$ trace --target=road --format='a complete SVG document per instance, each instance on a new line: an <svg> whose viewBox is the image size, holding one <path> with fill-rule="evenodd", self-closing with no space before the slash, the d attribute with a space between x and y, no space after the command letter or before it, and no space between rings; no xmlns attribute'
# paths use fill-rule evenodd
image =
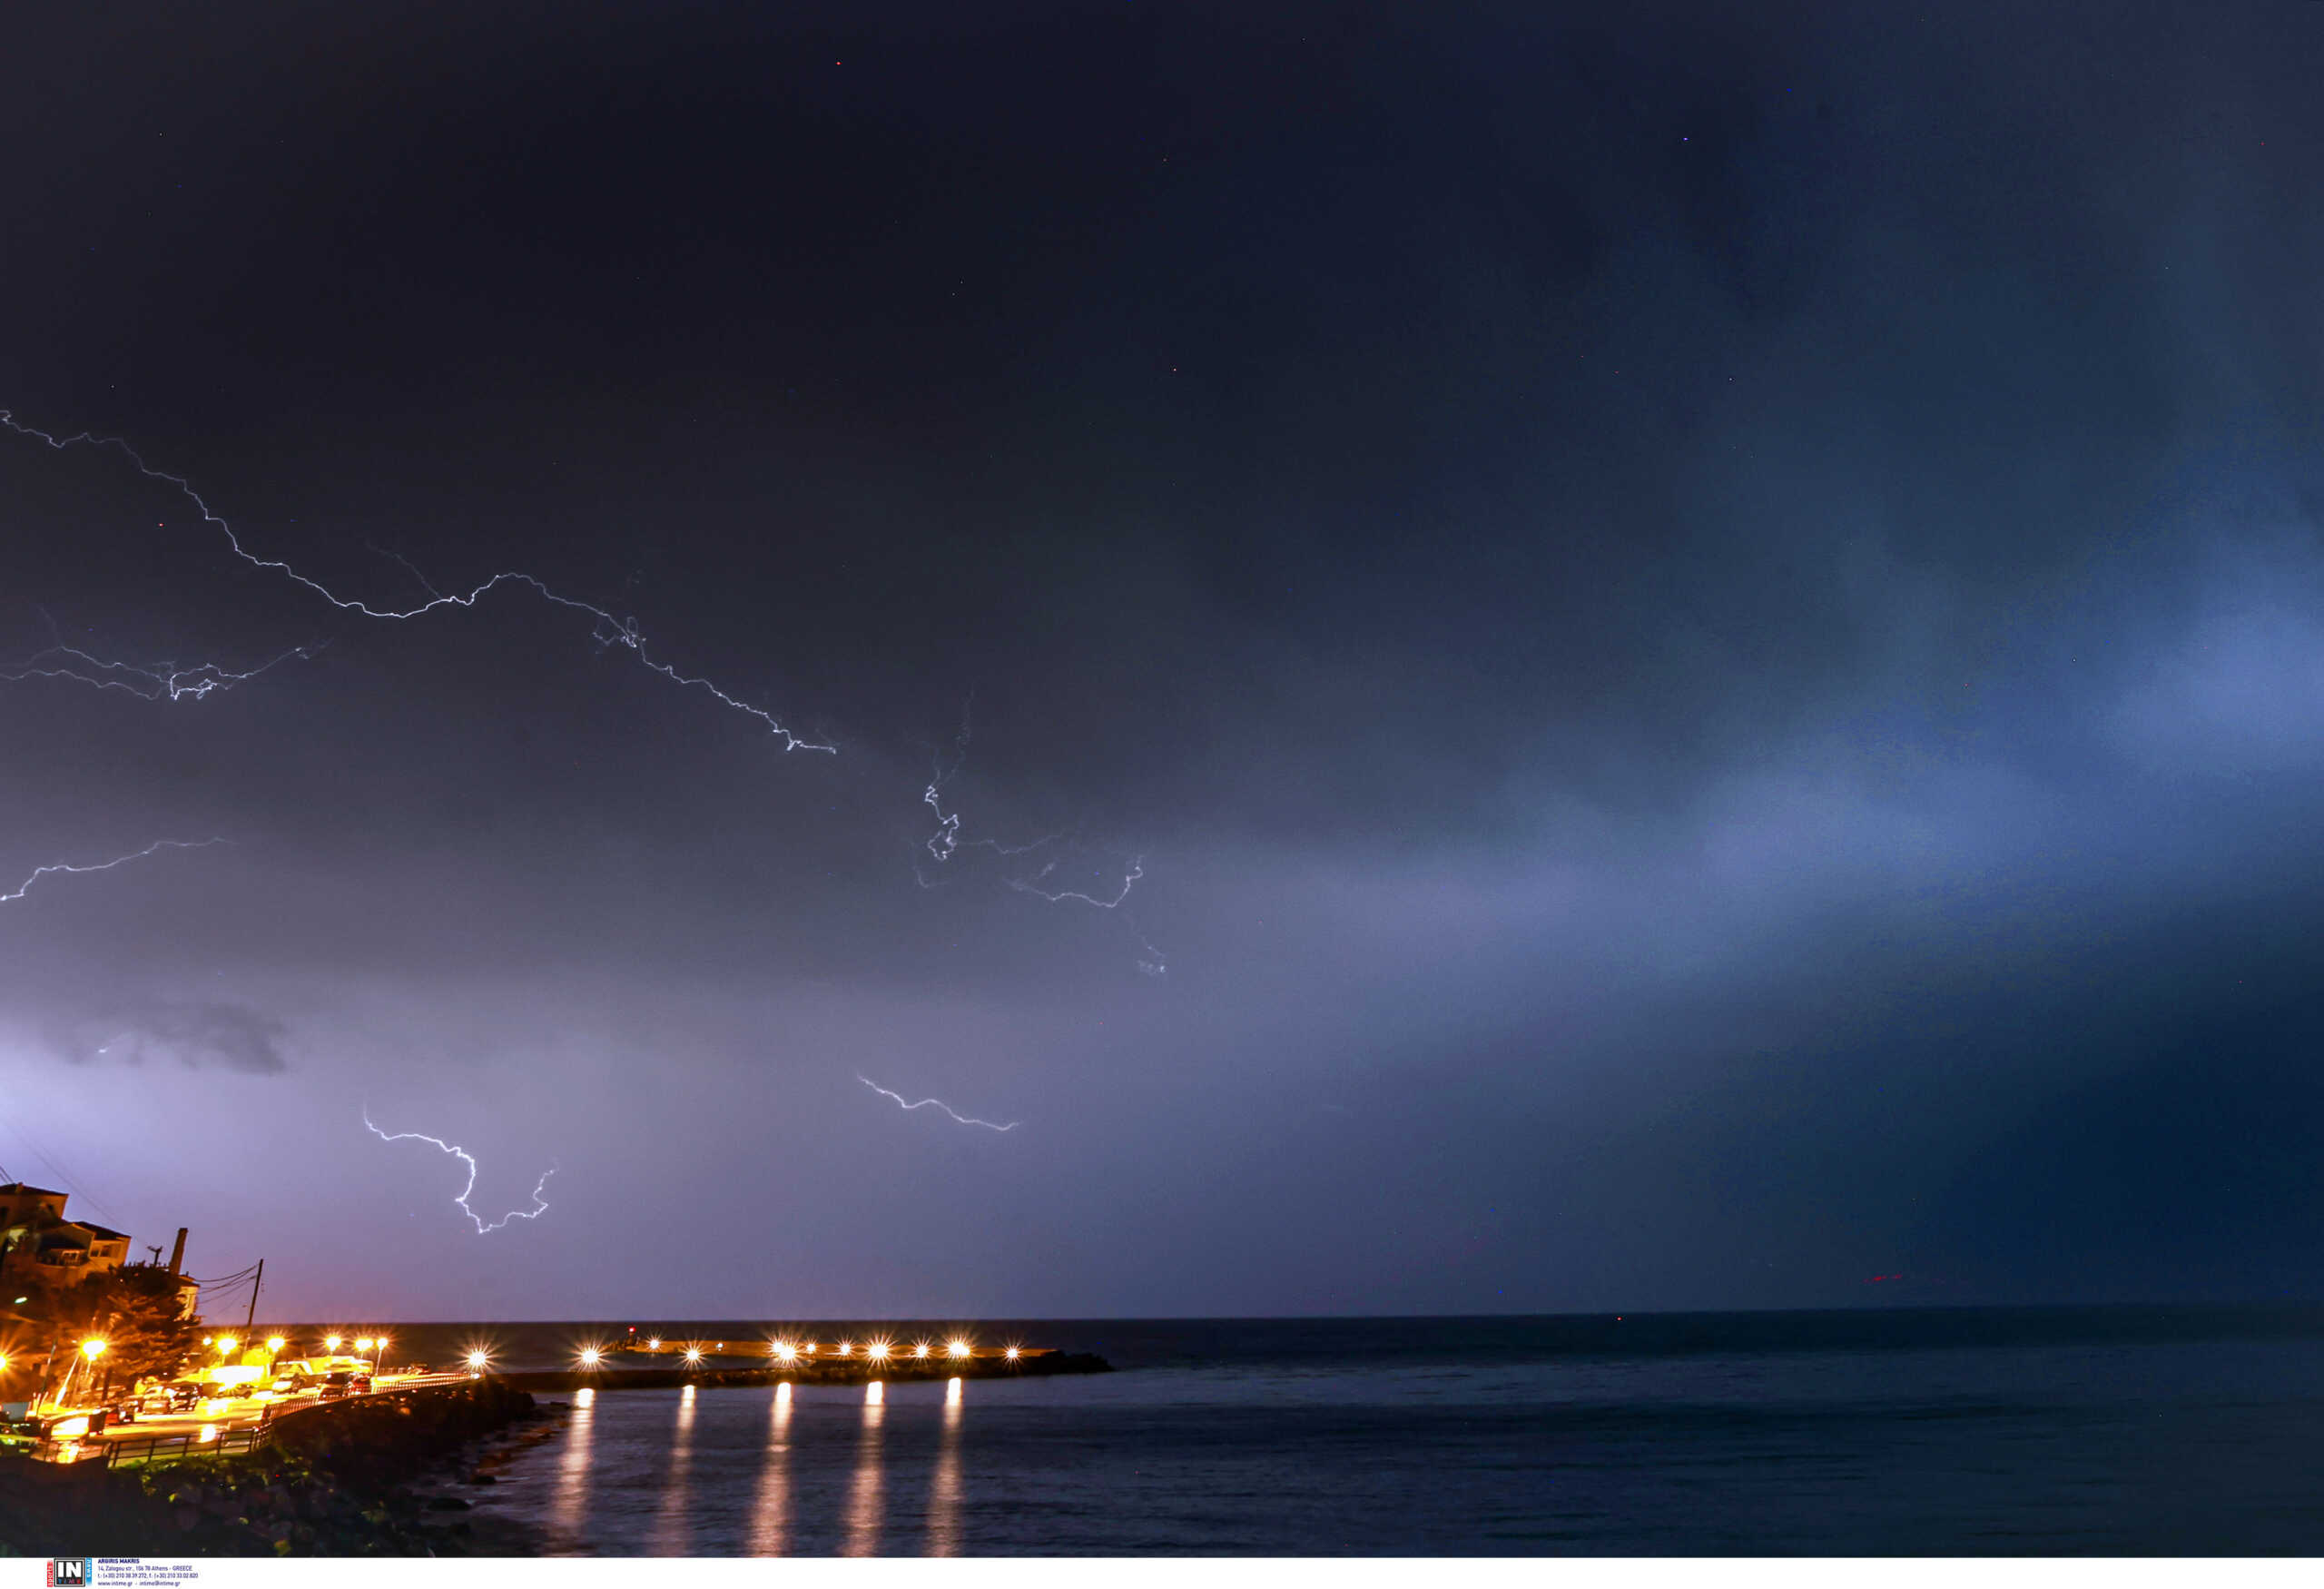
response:
<svg viewBox="0 0 2324 1589"><path fill-rule="evenodd" d="M271 1417L321 1403L320 1393L310 1392L218 1398L202 1403L191 1414L142 1415L131 1423L113 1423L94 1439L108 1441L142 1440L198 1434L208 1428L213 1435L230 1430L252 1427ZM374 1381L371 1395L461 1382L469 1377L464 1373L448 1372L381 1377Z"/></svg>

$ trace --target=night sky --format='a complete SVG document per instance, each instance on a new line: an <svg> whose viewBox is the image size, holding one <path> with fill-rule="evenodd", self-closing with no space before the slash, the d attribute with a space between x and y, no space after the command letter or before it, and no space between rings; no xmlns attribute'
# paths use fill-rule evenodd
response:
<svg viewBox="0 0 2324 1589"><path fill-rule="evenodd" d="M2324 1296L2324 7L1522 5L468 4L54 7L0 30L0 403L25 428L118 437L197 490L247 549L119 451L0 433L1 891L43 867L210 838L98 874L46 873L0 910L0 1167L153 1244L191 1225L190 1268L213 1277L265 1257L276 1318L988 1316L1631 1309ZM271 670L195 700L48 648L116 663Z"/></svg>

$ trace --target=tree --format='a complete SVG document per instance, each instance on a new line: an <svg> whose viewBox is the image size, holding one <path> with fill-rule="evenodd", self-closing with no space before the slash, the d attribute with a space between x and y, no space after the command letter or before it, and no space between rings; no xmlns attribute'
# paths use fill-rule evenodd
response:
<svg viewBox="0 0 2324 1589"><path fill-rule="evenodd" d="M130 1385L142 1377L173 1375L192 1351L201 1330L197 1321L180 1317L181 1299L176 1278L161 1266L126 1266L66 1285L44 1288L33 1295L24 1312L46 1337L56 1383L61 1385L68 1360L88 1338L103 1339L106 1350L83 1371L95 1376L97 1384Z"/></svg>

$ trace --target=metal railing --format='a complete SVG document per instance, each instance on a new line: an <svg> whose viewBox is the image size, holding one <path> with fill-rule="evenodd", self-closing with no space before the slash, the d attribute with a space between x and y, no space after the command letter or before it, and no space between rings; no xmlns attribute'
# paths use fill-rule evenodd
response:
<svg viewBox="0 0 2324 1589"><path fill-rule="evenodd" d="M117 1439L102 1442L103 1462L110 1467L163 1465L198 1456L251 1455L271 1443L274 1435L270 1426L262 1424L255 1426L222 1428L206 1438L199 1431L135 1439Z"/></svg>
<svg viewBox="0 0 2324 1589"><path fill-rule="evenodd" d="M164 1465L199 1456L251 1455L271 1444L275 1434L269 1420L254 1426L222 1427L135 1438L49 1439L31 1446L25 1453L36 1460L63 1465L92 1463L109 1467Z"/></svg>

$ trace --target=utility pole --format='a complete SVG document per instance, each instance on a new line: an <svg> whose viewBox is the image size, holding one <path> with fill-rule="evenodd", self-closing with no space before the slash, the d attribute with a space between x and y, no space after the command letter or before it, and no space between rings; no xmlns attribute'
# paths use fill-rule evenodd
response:
<svg viewBox="0 0 2324 1589"><path fill-rule="evenodd" d="M263 1274L263 1258L259 1262L252 1281L252 1290L246 1322L244 1337L246 1342L254 1320L256 1305Z"/></svg>

